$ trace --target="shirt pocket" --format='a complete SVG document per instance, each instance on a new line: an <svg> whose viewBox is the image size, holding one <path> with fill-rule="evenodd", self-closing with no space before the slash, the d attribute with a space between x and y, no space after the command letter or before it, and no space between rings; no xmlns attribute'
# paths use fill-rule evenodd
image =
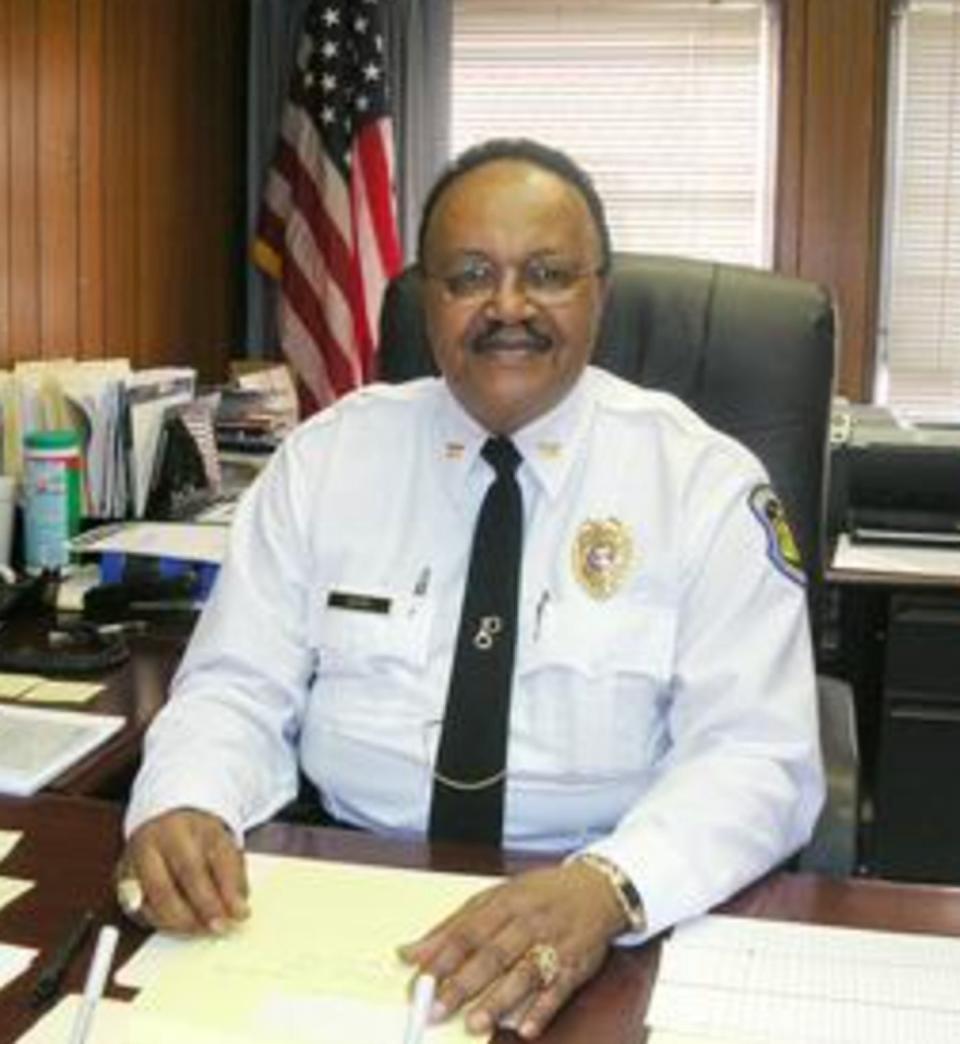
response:
<svg viewBox="0 0 960 1044"><path fill-rule="evenodd" d="M673 674L677 624L677 614L674 607L640 601L618 604L612 601L599 602L571 601L548 604L542 613L525 658L523 671L533 673L542 670L557 669L595 679L621 674L641 676L665 684Z"/></svg>
<svg viewBox="0 0 960 1044"><path fill-rule="evenodd" d="M536 738L533 774L579 780L644 779L668 745L668 714L676 644L677 612L672 606L633 600L594 602L576 600L552 605L542 614L539 630L529 644L519 674L523 696L522 712L530 735Z"/></svg>
<svg viewBox="0 0 960 1044"><path fill-rule="evenodd" d="M390 668L420 672L425 666L428 658L430 629L434 611L433 604L424 597L356 586L341 585L320 592L311 606L311 639L317 651L320 674L366 674Z"/></svg>

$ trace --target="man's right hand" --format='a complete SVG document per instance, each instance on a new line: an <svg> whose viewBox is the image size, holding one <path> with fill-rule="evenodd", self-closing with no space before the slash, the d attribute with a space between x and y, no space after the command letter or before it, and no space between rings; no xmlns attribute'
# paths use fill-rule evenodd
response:
<svg viewBox="0 0 960 1044"><path fill-rule="evenodd" d="M245 919L249 914L247 881L243 854L226 825L214 815L191 809L176 809L144 822L129 839L117 867L117 882L134 879L142 890L144 900L136 915L156 928L179 933L192 934L208 932L223 934L235 922Z"/></svg>

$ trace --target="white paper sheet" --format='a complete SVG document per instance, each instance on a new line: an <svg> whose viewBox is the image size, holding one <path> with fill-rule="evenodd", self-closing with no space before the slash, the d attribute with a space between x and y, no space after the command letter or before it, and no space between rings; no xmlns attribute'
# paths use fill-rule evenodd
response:
<svg viewBox="0 0 960 1044"><path fill-rule="evenodd" d="M38 953L36 949L8 944L0 944L0 990L26 971ZM32 882L27 882L27 888L32 887Z"/></svg>
<svg viewBox="0 0 960 1044"><path fill-rule="evenodd" d="M22 796L32 794L103 743L124 725L124 717L33 707L0 706L0 793Z"/></svg>
<svg viewBox="0 0 960 1044"><path fill-rule="evenodd" d="M61 998L57 1005L48 1012L25 1034L18 1039L17 1044L65 1044L68 1040L81 998L79 994L70 994ZM85 1044L131 1044L128 1032L130 1005L125 1002L104 998L98 1003L90 1035Z"/></svg>
<svg viewBox="0 0 960 1044"><path fill-rule="evenodd" d="M0 830L0 862L6 859L12 852L23 836L23 831Z"/></svg>
<svg viewBox="0 0 960 1044"><path fill-rule="evenodd" d="M794 923L716 916L703 918L677 930L664 945L657 980L647 1017L648 1025L662 1031L785 1044L952 1044L960 1038L960 939L916 934L877 932Z"/></svg>
<svg viewBox="0 0 960 1044"><path fill-rule="evenodd" d="M887 573L907 576L920 575L960 579L960 550L941 548L852 542L848 534L840 534L831 563L832 570L841 571Z"/></svg>
<svg viewBox="0 0 960 1044"><path fill-rule="evenodd" d="M354 865L274 856L260 856L257 879L251 883L252 917L225 938L195 939L173 950L133 1003L131 1038L138 1044L192 1044L214 1040L224 1044L375 1044L402 1039L408 1006L407 991L413 970L398 959L395 946L417 937L476 892L495 883L497 879ZM424 1044L467 1044L481 1039L468 1035L460 1018L429 1028Z"/></svg>
<svg viewBox="0 0 960 1044"><path fill-rule="evenodd" d="M84 553L119 553L214 563L221 563L225 557L229 535L229 526L221 525L168 522L149 522L141 521L104 526L83 534L71 542L71 547L76 551Z"/></svg>

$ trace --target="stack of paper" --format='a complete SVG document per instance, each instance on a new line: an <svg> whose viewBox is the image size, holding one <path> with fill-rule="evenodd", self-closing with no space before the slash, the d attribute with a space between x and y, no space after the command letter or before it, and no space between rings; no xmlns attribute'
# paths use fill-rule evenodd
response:
<svg viewBox="0 0 960 1044"><path fill-rule="evenodd" d="M46 703L79 704L87 703L104 689L102 683L49 679L41 676L18 673L0 673L0 699L18 700L23 703Z"/></svg>
<svg viewBox="0 0 960 1044"><path fill-rule="evenodd" d="M105 525L88 531L71 540L71 551L84 554L117 554L166 558L195 562L222 563L226 555L229 533L227 525L205 523L132 521Z"/></svg>
<svg viewBox="0 0 960 1044"><path fill-rule="evenodd" d="M647 1016L652 1044L663 1044L677 1034L728 1041L788 1044L955 1044L960 1038L960 938L881 932L711 915L681 928L663 945L657 981Z"/></svg>
<svg viewBox="0 0 960 1044"><path fill-rule="evenodd" d="M149 493L166 412L172 406L193 400L197 373L191 368L156 368L133 372L127 359L77 361L69 358L18 363L13 371L0 371L0 413L2 417L2 473L20 477L23 469L22 446L25 432L72 428L79 433L86 473L84 514L90 517L118 518L129 515L142 516Z"/></svg>
<svg viewBox="0 0 960 1044"><path fill-rule="evenodd" d="M0 990L26 971L38 953L36 949L8 944L0 943ZM27 889L32 887L32 882L26 882Z"/></svg>
<svg viewBox="0 0 960 1044"><path fill-rule="evenodd" d="M259 855L250 859L252 917L227 937L171 942L161 937L136 962L135 974L124 968L117 981L144 987L131 1012L130 1039L140 1044L195 1044L215 1040L220 1044L372 1044L403 1040L412 970L396 957L396 946L417 938L475 893L496 883L497 879L392 869ZM468 1035L460 1019L428 1029L424 1044L478 1044L478 1037Z"/></svg>
<svg viewBox="0 0 960 1044"><path fill-rule="evenodd" d="M51 780L71 767L124 726L124 717L30 707L0 706L0 793L20 796L33 794Z"/></svg>

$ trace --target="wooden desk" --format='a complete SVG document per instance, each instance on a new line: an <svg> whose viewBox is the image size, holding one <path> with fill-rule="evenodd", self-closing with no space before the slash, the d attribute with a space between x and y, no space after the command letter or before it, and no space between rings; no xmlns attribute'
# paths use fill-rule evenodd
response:
<svg viewBox="0 0 960 1044"><path fill-rule="evenodd" d="M179 663L189 630L186 624L181 622L175 625L155 626L146 634L131 637L128 642L132 654L126 663L105 673L76 676L81 680L102 683L106 689L87 704L69 709L119 715L127 719L124 727L103 746L94 751L75 766L51 782L45 789L59 793L125 800L134 774L139 764L142 739L147 727L166 700L170 681ZM13 645L36 646L45 629L55 626L52 615L44 612L31 619L15 621L3 639Z"/></svg>
<svg viewBox="0 0 960 1044"><path fill-rule="evenodd" d="M14 854L3 866L3 873L36 879L37 887L0 913L0 941L50 948L81 910L90 905L118 918L109 883L110 869L119 850L120 809L112 804L47 794L33 799L0 802L0 828L29 831ZM960 889L898 885L859 879L836 881L805 875L778 874L744 892L724 909L751 916L875 928L960 935ZM613 952L601 973L576 996L541 1040L546 1044L638 1044L643 1040L642 1027L658 955L657 943L639 949ZM253 833L250 848L310 857L439 870L493 873L523 865L524 860L503 860L499 853L460 847L392 842L355 832L272 824ZM26 1006L33 975L28 973L0 994L0 1044L13 1042L32 1022L36 1014ZM125 924L117 965L124 961L143 940L145 934ZM80 989L90 947L73 966L68 988ZM495 1039L498 1044L517 1042L517 1036L502 1031Z"/></svg>
<svg viewBox="0 0 960 1044"><path fill-rule="evenodd" d="M47 790L65 794L109 798L125 801L134 775L139 765L143 737L147 727L166 701L170 682L182 656L185 638L179 635L152 635L136 636L130 640L131 656L126 663L102 676L93 678L107 687L84 708L96 712L121 715L127 719L123 728L105 744L48 785Z"/></svg>

